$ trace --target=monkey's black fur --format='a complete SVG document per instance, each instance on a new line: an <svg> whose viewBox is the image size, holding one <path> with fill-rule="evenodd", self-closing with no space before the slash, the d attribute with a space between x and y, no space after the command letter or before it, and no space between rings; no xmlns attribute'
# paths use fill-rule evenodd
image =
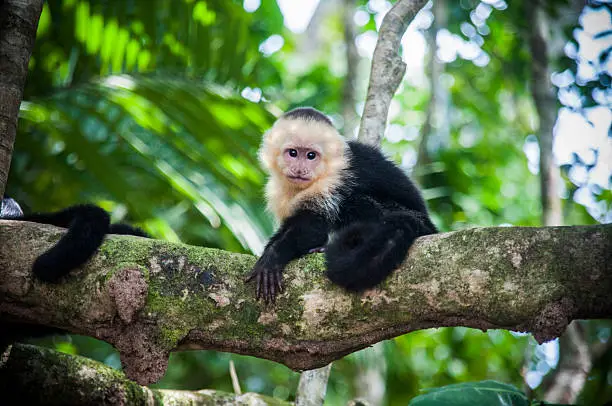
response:
<svg viewBox="0 0 612 406"><path fill-rule="evenodd" d="M331 119L323 113L313 108L309 107L301 107L289 111L283 114L283 117L289 119L293 119L310 120L315 121L322 122L330 126L333 126Z"/></svg>
<svg viewBox="0 0 612 406"><path fill-rule="evenodd" d="M388 160L375 148L356 142L349 142L351 154L349 171L352 186L343 192L344 197L340 206L340 220L332 223L331 228L335 233L326 248L327 276L335 283L351 291L360 291L374 286L381 282L395 269L401 265L409 248L417 237L437 232L429 217L426 206L417 188L399 168Z"/></svg>
<svg viewBox="0 0 612 406"><path fill-rule="evenodd" d="M325 246L327 274L331 281L350 291L361 291L379 284L404 261L409 248L417 237L438 232L429 217L425 203L419 191L402 170L385 158L377 148L349 140L349 166L345 171L342 184L336 192L340 196L337 216L302 208L283 221L280 228L268 243L263 254L257 262L247 280L257 279L257 297L263 295L265 300L274 300L278 292L283 290L281 272L290 261L306 254L314 248ZM312 113L308 111L300 113L297 117Z"/></svg>
<svg viewBox="0 0 612 406"><path fill-rule="evenodd" d="M72 206L58 212L46 213L35 213L21 216L13 214L1 216L2 218L48 224L69 229L56 244L37 258L33 265L33 272L36 277L45 282L57 282L63 276L67 275L70 271L83 265L93 256L102 243L106 235L110 233L117 234L124 234L148 237L146 233L140 229L126 224L110 224L110 218L107 212L97 206L90 204Z"/></svg>

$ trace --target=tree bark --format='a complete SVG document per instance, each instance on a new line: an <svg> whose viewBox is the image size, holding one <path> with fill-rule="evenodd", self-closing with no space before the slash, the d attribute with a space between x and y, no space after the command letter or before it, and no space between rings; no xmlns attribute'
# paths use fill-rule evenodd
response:
<svg viewBox="0 0 612 406"><path fill-rule="evenodd" d="M17 125L19 110L27 74L29 61L34 44L39 18L42 11L43 0L2 0L0 4L0 199L3 196L7 182Z"/></svg>
<svg viewBox="0 0 612 406"><path fill-rule="evenodd" d="M532 228L482 228L422 237L415 242L406 261L381 287L358 294L345 293L324 278L324 258L318 253L293 262L285 271L286 289L274 306L255 301L253 287L243 283L243 278L253 266L256 257L218 250L127 236L110 236L87 266L76 271L57 285L41 283L31 276L31 267L34 259L57 241L65 230L51 226L25 222L3 220L0 226L0 319L51 326L105 340L118 348L127 376L142 384L152 382L164 375L169 351L176 349L212 349L250 355L280 362L295 370L314 369L377 342L419 329L446 326L464 326L482 329L499 328L532 332L540 343L559 336L572 319L612 318L612 225Z"/></svg>
<svg viewBox="0 0 612 406"><path fill-rule="evenodd" d="M174 405L179 406L236 405L240 406L257 405L272 405L277 406L290 405L291 403L252 393L237 395L224 392L209 390L194 391L153 389L141 386L127 379L124 374L100 363L80 356L73 356L34 346L17 344L13 346L0 358L0 388L3 404L18 404L23 405L54 404L67 406L100 405Z"/></svg>

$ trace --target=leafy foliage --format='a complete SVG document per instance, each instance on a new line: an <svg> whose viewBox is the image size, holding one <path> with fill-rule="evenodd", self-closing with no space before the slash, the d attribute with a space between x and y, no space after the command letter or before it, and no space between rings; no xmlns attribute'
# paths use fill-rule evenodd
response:
<svg viewBox="0 0 612 406"><path fill-rule="evenodd" d="M339 10L334 8L302 37L286 31L276 0L262 0L256 11L247 13L240 0L50 0L45 3L30 69L7 192L31 210L53 210L83 201L94 201L113 213L113 219L138 223L157 238L256 253L274 227L263 209L262 188L264 176L257 163L256 152L262 132L270 126L276 112L299 105L313 105L329 113L341 125L344 45ZM537 121L528 89L530 55L525 44L523 14L529 1L446 1L448 15L447 31L466 42L474 42L482 54L447 61L441 80L448 91L448 138L428 149L429 162L416 162L430 100L430 88L409 73L394 101L384 150L421 180L429 206L442 231L471 226L539 224L538 173L526 151L535 146L533 134ZM418 331L334 362L327 398L328 404L346 404L347 400L364 394L363 377L375 372L383 391L382 404L406 404L422 389L491 378L521 387L524 352L531 339L504 331L482 332L465 328ZM298 374L268 361L215 352L173 353L167 375L156 386L166 388L231 390L227 362L234 360L243 389L293 400ZM119 369L119 358L110 346L84 337L65 337L45 341L66 352L85 354ZM597 363L584 395L585 403L609 397L610 350ZM363 19L358 44L369 43L388 3L360 0L355 7ZM574 84L587 108L606 92L605 63L610 53L599 57L597 81ZM590 223L596 221L572 196L577 188L566 176L565 223ZM488 381L457 386L468 396L484 396L500 386L511 399L517 391L504 384ZM260 44L273 35L281 35L285 45L269 57L260 51ZM365 57L359 66L358 102L365 94L370 62ZM609 340L609 325L595 325L590 336L597 342ZM577 70L573 58L562 58L558 69ZM551 0L546 2L551 15L567 2ZM441 388L421 396L444 397L449 388ZM603 202L611 202L608 188L596 194ZM406 61L413 57L412 47L402 50ZM562 33L570 40L575 22ZM564 168L568 174L579 160ZM599 1L593 7L609 7Z"/></svg>
<svg viewBox="0 0 612 406"><path fill-rule="evenodd" d="M409 405L414 406L437 406L441 405L456 406L470 406L479 404L492 406L497 405L529 406L530 403L525 394L511 385L489 380L490 381L472 382L455 384L446 386L439 388L426 390L426 393L413 398Z"/></svg>
<svg viewBox="0 0 612 406"><path fill-rule="evenodd" d="M263 210L261 191L263 176L254 157L261 134L271 124L273 117L262 105L252 103L235 95L236 86L265 82L275 76L275 70L259 53L252 36L266 37L260 24L234 2L197 2L139 1L117 2L49 1L45 6L40 25L27 88L20 127L23 136L18 137L8 192L33 210L53 210L83 200L94 200L112 212L116 220L128 219L140 224L156 237L236 250L260 251L272 225ZM208 227L187 227L191 224L208 224Z"/></svg>

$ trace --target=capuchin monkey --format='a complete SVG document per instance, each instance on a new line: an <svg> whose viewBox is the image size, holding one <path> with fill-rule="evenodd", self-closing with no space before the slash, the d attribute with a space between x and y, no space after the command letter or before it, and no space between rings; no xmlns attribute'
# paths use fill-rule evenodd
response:
<svg viewBox="0 0 612 406"><path fill-rule="evenodd" d="M13 198L5 198L1 200L0 211L0 219L26 221L52 225L68 228L66 232L55 245L40 255L34 262L32 271L35 276L42 281L55 284L72 270L82 266L95 254L107 234L119 234L149 237L142 229L125 224L110 224L110 218L107 212L98 206L87 204L72 206L57 212L24 215L18 203ZM11 343L27 338L40 337L64 332L52 327L10 322L0 322L0 355Z"/></svg>
<svg viewBox="0 0 612 406"><path fill-rule="evenodd" d="M384 157L378 149L355 141L347 141L340 135L326 115L313 108L297 108L282 115L264 136L259 153L260 160L269 175L266 191L267 206L281 225L269 241L246 281L255 281L257 300L261 297L266 301L275 301L276 295L283 291L282 273L289 261L313 252L325 252L327 275L331 281L349 291L361 291L376 286L404 261L409 248L417 237L438 232L429 217L425 203L418 190L401 169Z"/></svg>

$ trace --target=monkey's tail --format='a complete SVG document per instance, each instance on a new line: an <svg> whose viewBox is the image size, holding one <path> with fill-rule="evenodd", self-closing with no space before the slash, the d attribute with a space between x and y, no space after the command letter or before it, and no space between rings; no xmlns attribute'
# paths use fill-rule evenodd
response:
<svg viewBox="0 0 612 406"><path fill-rule="evenodd" d="M427 216L419 212L396 212L383 216L380 222L363 222L355 223L341 230L333 237L326 247L327 275L332 282L350 291L361 291L375 286L387 278L392 271L399 267L406 257L409 248L417 237L435 232Z"/></svg>
<svg viewBox="0 0 612 406"><path fill-rule="evenodd" d="M110 228L110 218L107 212L95 205L87 204L73 206L55 213L39 213L23 216L20 220L49 224L61 227L65 227L69 229L56 244L37 258L33 266L33 273L40 279L46 282L54 282L74 269L83 265L93 256L102 243Z"/></svg>
<svg viewBox="0 0 612 406"><path fill-rule="evenodd" d="M129 235L142 237L147 238L151 238L150 235L140 228L123 223L116 223L110 225L109 232L110 234L125 235Z"/></svg>

